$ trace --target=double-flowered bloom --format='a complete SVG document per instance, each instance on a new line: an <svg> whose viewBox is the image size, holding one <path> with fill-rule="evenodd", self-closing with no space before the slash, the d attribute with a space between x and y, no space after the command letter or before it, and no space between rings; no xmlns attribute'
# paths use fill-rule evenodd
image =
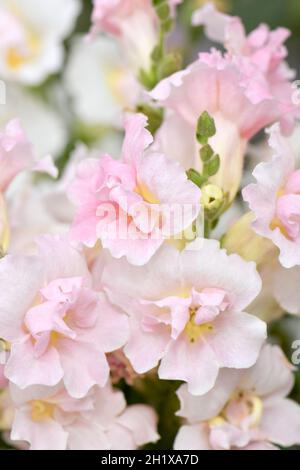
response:
<svg viewBox="0 0 300 470"><path fill-rule="evenodd" d="M178 415L186 419L187 423L181 427L176 437L174 445L175 449L212 450L236 450L240 449L251 450L276 450L276 444L285 447L291 446L299 442L300 424L300 406L286 397L294 386L293 369L278 346L265 345L256 364L246 371L223 370L220 374L213 390L204 395L196 397L188 392L186 385L181 386L177 393L181 405Z"/></svg>
<svg viewBox="0 0 300 470"><path fill-rule="evenodd" d="M220 369L224 367L245 368L254 364L266 335L266 326L260 319L243 312L259 292L262 284L253 263L248 263L236 255L228 256L225 251L220 249L218 242L198 239L181 252L170 246L164 246L145 267L133 267L125 261L110 260L104 268L103 275L103 283L111 301L129 313L130 323L130 336L124 351L137 373L145 373L159 364L158 374L161 379L182 380L188 383L189 391L194 394L203 394L213 387Z"/></svg>
<svg viewBox="0 0 300 470"><path fill-rule="evenodd" d="M98 158L85 160L79 165L76 177L69 189L70 198L78 208L70 235L72 240L79 241L92 247L99 238L104 248L108 248L113 256L117 258L124 256L132 263L138 265L145 264L165 241L175 236L181 237L181 233L193 223L199 214L201 193L199 188L187 179L184 169L176 162L170 160L162 154L147 149L154 139L146 128L147 121L145 116L141 114L128 115L125 124L125 135L121 159L117 161L108 155L103 155Z"/></svg>
<svg viewBox="0 0 300 470"><path fill-rule="evenodd" d="M249 185L243 191L243 197L255 215L255 220L253 223L253 228L258 234L271 240L280 250L279 260L286 269L300 264L300 227L299 223L300 207L300 171L296 169L295 158L289 144L281 135L277 125L275 125L269 130L270 136L269 143L274 153L272 161L260 163L255 169L253 174L257 182Z"/></svg>
<svg viewBox="0 0 300 470"><path fill-rule="evenodd" d="M13 383L23 389L32 385L54 386L62 381L71 397L80 398L86 395L93 385L103 386L108 382L109 369L105 354L123 346L128 337L128 326L126 316L110 305L104 293L93 290L92 279L83 255L65 241L49 237L39 239L39 253L34 256L7 255L0 263L0 273L1 285L5 294L0 297L0 324L1 336L9 345L10 350L5 367L5 375Z"/></svg>
<svg viewBox="0 0 300 470"><path fill-rule="evenodd" d="M156 416L153 410L145 405L134 405L126 407L126 403L123 393L109 387L92 389L89 394L79 400L73 398L60 386L54 388L35 386L27 388L25 392L12 385L11 389L12 405L15 409L11 438L14 441L24 441L30 444L30 450L117 450L121 444L123 449L131 450L150 442L155 442L159 437L156 431Z"/></svg>

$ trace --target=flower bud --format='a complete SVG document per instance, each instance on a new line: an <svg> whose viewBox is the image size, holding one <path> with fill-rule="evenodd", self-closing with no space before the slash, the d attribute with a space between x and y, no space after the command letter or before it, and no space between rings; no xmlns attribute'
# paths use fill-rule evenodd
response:
<svg viewBox="0 0 300 470"><path fill-rule="evenodd" d="M201 200L203 207L206 212L216 214L223 204L224 200L224 194L221 188L213 184L207 184L202 187L202 196Z"/></svg>

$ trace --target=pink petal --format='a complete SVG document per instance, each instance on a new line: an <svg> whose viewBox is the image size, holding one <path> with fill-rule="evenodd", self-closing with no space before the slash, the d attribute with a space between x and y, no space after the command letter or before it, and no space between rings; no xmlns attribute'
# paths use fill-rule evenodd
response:
<svg viewBox="0 0 300 470"><path fill-rule="evenodd" d="M58 342L57 347L64 374L64 382L67 390L70 395L75 398L81 398L85 396L92 387L94 385L104 386L108 380L109 374L109 367L105 356L101 350L97 350L94 346L88 343L83 343L66 339L63 339Z"/></svg>
<svg viewBox="0 0 300 470"><path fill-rule="evenodd" d="M42 356L36 357L34 347L30 338L28 340L18 343L14 343L12 346L10 355L5 368L5 374L9 380L23 389L32 385L42 385L53 386L59 383L63 376L63 372L60 359L56 349L49 347Z"/></svg>
<svg viewBox="0 0 300 470"><path fill-rule="evenodd" d="M41 262L33 257L27 257L7 255L0 260L0 282L2 290L2 294L0 297L0 326L1 336L7 340L13 340L25 336L22 327L25 314L32 304L43 281L43 272Z"/></svg>
<svg viewBox="0 0 300 470"><path fill-rule="evenodd" d="M16 413L12 429L11 438L12 440L21 441L26 441L30 443L30 450L66 450L67 445L68 433L64 431L61 425L52 419L50 419L43 421L32 421L28 412L24 410L18 410Z"/></svg>
<svg viewBox="0 0 300 470"><path fill-rule="evenodd" d="M267 435L270 441L285 447L289 447L296 444L299 444L300 440L300 406L291 400L287 399L281 399L269 406L265 406L264 409L262 420L260 427L263 432Z"/></svg>
<svg viewBox="0 0 300 470"><path fill-rule="evenodd" d="M135 444L139 447L148 443L152 442L156 442L160 437L157 433L156 429L157 425L157 417L153 409L145 405L132 405L127 408L117 420L117 422L126 428L131 431Z"/></svg>
<svg viewBox="0 0 300 470"><path fill-rule="evenodd" d="M120 348L126 343L129 337L129 328L128 317L120 310L112 305L103 293L99 294L99 298L96 309L97 313L97 324L90 330L86 330L86 332L80 332L80 339L83 341L92 342L98 345L102 352L111 352Z"/></svg>
<svg viewBox="0 0 300 470"><path fill-rule="evenodd" d="M247 368L253 365L256 361L263 343L266 338L266 324L256 317L245 313L231 313L227 312L215 319L214 328L207 340L215 355L220 367L243 368Z"/></svg>
<svg viewBox="0 0 300 470"><path fill-rule="evenodd" d="M143 331L141 323L142 318L137 318L136 316L132 316L130 320L130 328L131 334L129 340L124 349L126 355L136 372L140 373L144 373L155 367L163 356L170 340L170 335L168 329L165 325L158 325L155 330L154 334Z"/></svg>
<svg viewBox="0 0 300 470"><path fill-rule="evenodd" d="M219 372L219 366L213 351L208 344L200 339L194 343L190 343L186 337L183 335L175 341L171 342L166 353L161 362L158 373L160 379L171 380L182 380L187 382L190 393L197 395L203 394L210 390L214 385Z"/></svg>
<svg viewBox="0 0 300 470"><path fill-rule="evenodd" d="M194 423L211 419L219 415L225 405L229 399L238 383L241 375L239 371L225 369L220 371L214 387L210 391L203 395L196 396L189 393L188 388L186 384L182 385L176 392L180 402L180 409L176 414L182 417L187 418L190 423Z"/></svg>
<svg viewBox="0 0 300 470"><path fill-rule="evenodd" d="M127 114L124 124L125 130L125 137L122 150L122 157L126 163L134 163L141 157L144 150L153 142L153 138L149 131L146 129L147 123L147 118L142 114Z"/></svg>
<svg viewBox="0 0 300 470"><path fill-rule="evenodd" d="M212 450L208 438L208 428L204 425L199 424L195 425L183 425L179 430L175 439L174 446L174 450Z"/></svg>
<svg viewBox="0 0 300 470"><path fill-rule="evenodd" d="M267 344L265 344L261 351L258 359L254 366L244 372L241 384L243 388L250 390L254 388L257 394L262 397L270 403L274 400L284 397L289 394L293 387L294 381L292 367L287 360L282 351L278 346ZM266 374L265 370L269 370L269 374Z"/></svg>

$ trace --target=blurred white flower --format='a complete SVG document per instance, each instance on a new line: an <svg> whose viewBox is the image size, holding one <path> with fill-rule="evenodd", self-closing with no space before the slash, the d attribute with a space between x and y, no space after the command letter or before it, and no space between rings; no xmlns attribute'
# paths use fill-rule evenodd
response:
<svg viewBox="0 0 300 470"><path fill-rule="evenodd" d="M74 206L69 200L66 194L66 189L74 178L77 166L83 159L96 157L101 151L99 148L89 149L82 143L78 143L71 155L65 167L60 179L56 181L47 179L35 182L32 174L24 173L18 175L10 186L6 194L6 200L10 234L9 241L5 239L5 249L9 242L8 253L25 253L30 254L36 251L35 239L42 234L62 235L68 232L70 224L74 217ZM0 207L0 224L1 222L1 205ZM108 138L106 143L110 144ZM3 232L3 238L6 233Z"/></svg>
<svg viewBox="0 0 300 470"><path fill-rule="evenodd" d="M119 48L117 44L114 40L107 37L100 37L92 41L87 41L82 36L78 36L74 39L67 65L65 75L65 84L73 100L74 111L78 118L85 123L91 125L99 124L116 127L120 127L123 108L130 108L135 105L140 93L141 88L133 74L125 64Z"/></svg>
<svg viewBox="0 0 300 470"><path fill-rule="evenodd" d="M67 141L67 134L66 123L55 108L34 94L16 85L8 85L6 90L7 94L6 105L0 105L0 125L2 126L15 117L19 118L29 139L32 143L37 156L42 157L46 154L50 154L55 158L63 149Z"/></svg>
<svg viewBox="0 0 300 470"><path fill-rule="evenodd" d="M63 40L71 33L80 10L80 2L76 0L0 0L0 75L5 80L18 82L23 84L36 85L43 81L48 75L57 71L62 64L64 55Z"/></svg>
<svg viewBox="0 0 300 470"><path fill-rule="evenodd" d="M10 230L10 240L8 250L9 253L23 253L30 254L35 252L35 239L40 235L46 234L60 235L66 233L68 229L68 221L61 219L60 221L52 211L54 202L58 205L63 213L64 202L68 203L65 196L55 197L56 193L57 183L51 181L45 181L34 185L32 175L24 174L18 176L12 184L7 193L7 208ZM68 207L71 211L70 203Z"/></svg>

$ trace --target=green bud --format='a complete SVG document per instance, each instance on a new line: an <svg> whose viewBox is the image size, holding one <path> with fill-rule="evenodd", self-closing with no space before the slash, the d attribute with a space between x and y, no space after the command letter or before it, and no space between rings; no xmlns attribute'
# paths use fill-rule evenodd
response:
<svg viewBox="0 0 300 470"><path fill-rule="evenodd" d="M208 113L207 111L204 111L198 119L197 128L196 134L198 142L204 145L207 144L209 138L215 135L216 131L214 120Z"/></svg>
<svg viewBox="0 0 300 470"><path fill-rule="evenodd" d="M161 21L166 21L170 16L170 9L168 4L166 3L161 3L161 4L155 7L156 8L156 12L158 16Z"/></svg>
<svg viewBox="0 0 300 470"><path fill-rule="evenodd" d="M158 82L155 68L153 66L150 71L147 71L143 69L140 69L138 76L138 78L140 82L146 89L150 90L154 88L154 87L157 83Z"/></svg>
<svg viewBox="0 0 300 470"><path fill-rule="evenodd" d="M210 215L211 219L213 219L217 212L223 204L224 196L222 189L215 185L211 184L207 184L202 187L202 194L201 201L204 208L206 212L206 216Z"/></svg>
<svg viewBox="0 0 300 470"><path fill-rule="evenodd" d="M220 159L219 155L215 154L209 161L204 164L204 171L205 175L209 176L209 177L213 176L219 171L220 165Z"/></svg>
<svg viewBox="0 0 300 470"><path fill-rule="evenodd" d="M155 46L151 54L151 57L154 62L157 62L161 60L163 56L163 49L161 45L156 45L158 46Z"/></svg>
<svg viewBox="0 0 300 470"><path fill-rule="evenodd" d="M196 185L197 185L200 189L202 185L207 182L207 177L206 177L202 175L194 169L190 168L186 173L189 180L190 180Z"/></svg>
<svg viewBox="0 0 300 470"><path fill-rule="evenodd" d="M200 156L202 161L204 162L208 162L211 158L213 156L214 152L210 145L209 144L205 144L200 150Z"/></svg>

